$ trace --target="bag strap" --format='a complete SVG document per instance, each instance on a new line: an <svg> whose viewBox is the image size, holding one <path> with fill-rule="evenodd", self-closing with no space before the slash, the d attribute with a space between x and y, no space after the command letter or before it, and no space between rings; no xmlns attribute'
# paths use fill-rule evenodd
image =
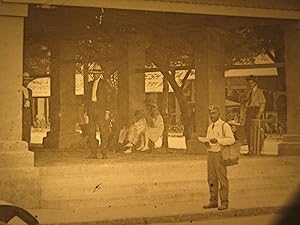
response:
<svg viewBox="0 0 300 225"><path fill-rule="evenodd" d="M224 122L222 125L222 134L223 138L226 138L225 131L225 127L224 129L225 124L228 124L230 126L228 123Z"/></svg>
<svg viewBox="0 0 300 225"><path fill-rule="evenodd" d="M222 133L223 139L225 137L225 133L224 126L226 122L225 121L222 125Z"/></svg>

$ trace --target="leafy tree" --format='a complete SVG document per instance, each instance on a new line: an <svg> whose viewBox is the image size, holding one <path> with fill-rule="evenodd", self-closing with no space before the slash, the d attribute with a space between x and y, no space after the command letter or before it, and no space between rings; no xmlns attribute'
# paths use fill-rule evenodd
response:
<svg viewBox="0 0 300 225"><path fill-rule="evenodd" d="M34 77L46 76L49 75L50 71L50 67L51 57L50 51L46 46L46 45L39 43L31 43L27 42L25 43L24 52L24 71L28 72Z"/></svg>
<svg viewBox="0 0 300 225"><path fill-rule="evenodd" d="M282 25L278 23L262 25L237 26L235 26L225 31L224 35L225 39L226 59L226 65L230 66L234 64L255 64L255 59L257 56L264 55L270 59L275 63L284 63L284 41L283 34ZM277 67L277 70L279 77L280 90L285 90L285 71L283 67Z"/></svg>
<svg viewBox="0 0 300 225"><path fill-rule="evenodd" d="M157 29L152 33L147 50L147 59L153 63L157 70L161 71L161 72L172 87L179 104L182 115L184 128L184 134L189 140L192 129L190 121L192 121L192 111L189 109L187 100L184 94L184 90L186 86L186 81L191 71L194 67L193 62L194 61L193 54L192 42L188 37L188 33L182 33L170 30L165 29ZM229 26L224 28L220 27L218 28L220 33L224 36L226 65L241 64L254 64L256 57L264 54L276 63L284 61L283 55L284 51L283 46L283 33L280 26L278 24L270 25L254 25L250 24L249 26ZM187 73L181 84L183 85L178 84L175 79L175 70L180 67L184 67L187 69ZM278 68L278 72L282 87L284 90L285 82L285 78L283 68Z"/></svg>
<svg viewBox="0 0 300 225"><path fill-rule="evenodd" d="M185 88L187 79L190 74L193 67L193 55L192 42L186 39L185 34L179 34L175 32L157 29L151 36L146 50L146 55L148 62L148 64L152 64L155 69L159 71L163 74L165 80L170 84L174 91L174 93L179 104L182 115L182 123L184 127L184 134L188 140L191 134L192 130L190 121L192 121L192 112L189 108L188 102L184 93ZM185 76L181 83L178 83L175 78L176 69L185 67L187 70Z"/></svg>

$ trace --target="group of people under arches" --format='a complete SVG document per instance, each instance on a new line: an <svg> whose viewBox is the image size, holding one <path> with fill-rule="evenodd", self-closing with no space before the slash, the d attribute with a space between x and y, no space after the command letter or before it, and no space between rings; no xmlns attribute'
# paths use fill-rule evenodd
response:
<svg viewBox="0 0 300 225"><path fill-rule="evenodd" d="M106 125L99 129L100 132L101 148L103 148L103 144L108 148L108 151L117 152L131 153L135 151L145 152L154 148L160 148L162 145L162 137L164 130L164 121L157 104L152 101L145 101L145 109L139 109L134 112L134 120L120 127L119 124L116 124L115 117L108 111L106 112L105 117ZM88 127L89 125L85 122L81 122L80 127L82 131L82 139L81 146L85 148L90 148L90 132ZM103 138L103 134L101 136L101 130L102 133L107 133L107 143L103 143ZM83 111L83 105L80 111L84 112ZM83 118L85 114L81 113ZM103 127L107 128L104 131Z"/></svg>
<svg viewBox="0 0 300 225"><path fill-rule="evenodd" d="M161 147L162 143L162 136L164 129L164 123L163 118L160 113L158 107L155 103L151 102L147 102L146 105L145 110L137 110L135 113L135 121L128 125L123 127L120 131L118 139L118 143L125 148L124 153L132 153L133 149L143 152L149 150L149 143L151 143L156 147Z"/></svg>

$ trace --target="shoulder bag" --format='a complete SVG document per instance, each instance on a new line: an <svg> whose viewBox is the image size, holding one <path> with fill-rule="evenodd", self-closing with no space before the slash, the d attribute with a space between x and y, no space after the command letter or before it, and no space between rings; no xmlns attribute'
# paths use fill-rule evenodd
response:
<svg viewBox="0 0 300 225"><path fill-rule="evenodd" d="M234 144L225 146L222 146L221 154L222 156L223 162L225 165L226 166L230 166L237 165L240 156L240 152L241 144L237 139ZM225 123L223 123L222 127L223 137L225 137L224 127Z"/></svg>

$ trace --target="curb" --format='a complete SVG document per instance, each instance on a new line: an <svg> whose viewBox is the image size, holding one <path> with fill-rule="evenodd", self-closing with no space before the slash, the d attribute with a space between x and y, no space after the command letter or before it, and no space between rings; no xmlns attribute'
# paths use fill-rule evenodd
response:
<svg viewBox="0 0 300 225"><path fill-rule="evenodd" d="M257 208L231 209L220 211L211 211L211 210L203 212L190 214L183 214L171 215L152 217L139 217L116 219L109 220L89 221L76 222L56 223L44 223L41 225L102 225L132 225L136 224L139 225L143 224L145 225L153 223L162 223L187 222L199 221L207 219L225 218L236 217L251 216L255 216L267 214L278 214L286 207L255 207Z"/></svg>

